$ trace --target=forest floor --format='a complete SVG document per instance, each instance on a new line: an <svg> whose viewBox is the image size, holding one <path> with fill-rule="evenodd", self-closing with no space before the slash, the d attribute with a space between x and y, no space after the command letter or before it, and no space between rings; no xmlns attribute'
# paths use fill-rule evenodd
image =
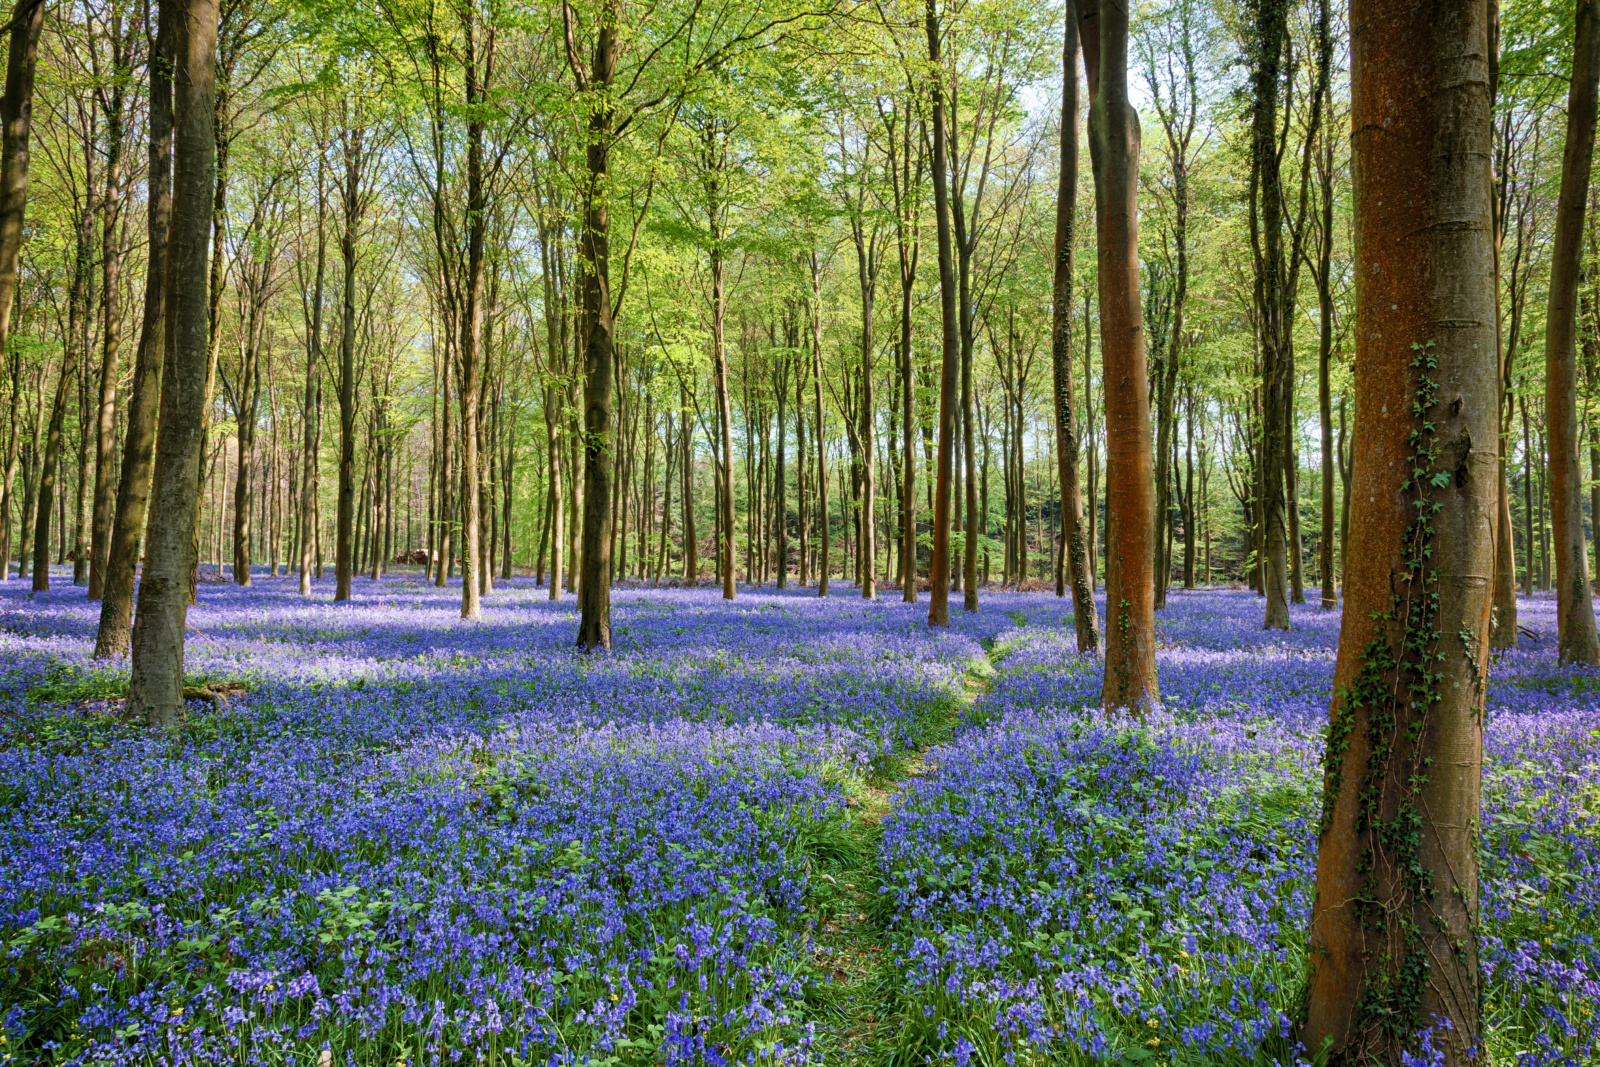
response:
<svg viewBox="0 0 1600 1067"><path fill-rule="evenodd" d="M1290 633L1262 633L1260 601L1244 591L1174 591L1157 621L1163 709L1138 721L1101 712L1099 661L1077 655L1070 604L1049 595L982 590L979 610L930 631L923 604L768 589L617 590L611 654L577 655L574 606L519 578L488 595L482 621L460 621L458 595L406 573L357 582L352 603L333 604L329 582L300 598L293 579L258 574L251 588L205 583L190 617L188 722L158 735L120 717L128 668L89 660L97 612L65 580L47 595L0 587L0 1059L50 1063L651 1064L1288 1064L1305 967L1320 770L1339 616L1296 605ZM1489 680L1481 844L1486 1038L1496 1060L1521 1066L1594 1063L1600 1052L1600 678L1556 661L1552 598L1536 594L1519 608L1533 639L1496 658Z"/></svg>

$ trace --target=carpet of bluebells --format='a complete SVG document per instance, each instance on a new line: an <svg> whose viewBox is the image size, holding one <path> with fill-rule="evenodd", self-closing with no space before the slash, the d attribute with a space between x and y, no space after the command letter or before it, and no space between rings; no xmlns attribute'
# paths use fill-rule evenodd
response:
<svg viewBox="0 0 1600 1067"><path fill-rule="evenodd" d="M1290 1026L1304 982L1317 787L1339 617L1296 607L1290 634L1262 634L1260 601L1243 591L1174 593L1159 620L1162 711L1136 723L1100 712L1098 665L1075 654L1069 605L1044 594L984 593L981 610L930 632L923 606L790 591L617 590L613 654L573 653L574 609L519 578L487 597L482 622L459 621L456 596L404 575L357 583L352 604L261 574L252 589L203 584L185 661L193 681L244 684L225 705L195 701L182 731L155 735L120 719L127 667L89 661L96 611L70 584L33 598L9 581L0 602L0 1062L84 1064L1033 1064L1292 1064L1305 1059ZM1526 1067L1600 1061L1600 675L1556 664L1552 599L1526 600L1521 621L1542 636L1497 659L1489 685L1482 848L1485 1017L1494 1061ZM834 964L842 871L862 879L868 974Z"/></svg>

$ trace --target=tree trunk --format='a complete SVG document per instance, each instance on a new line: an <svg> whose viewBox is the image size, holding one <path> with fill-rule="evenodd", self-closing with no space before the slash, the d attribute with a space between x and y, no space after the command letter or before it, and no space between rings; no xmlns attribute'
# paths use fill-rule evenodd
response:
<svg viewBox="0 0 1600 1067"><path fill-rule="evenodd" d="M1255 264L1255 314L1261 353L1262 432L1260 458L1260 554L1263 592L1266 600L1264 629L1290 629L1288 608L1289 552L1285 490L1292 380L1289 364L1288 335L1291 324L1284 321L1287 302L1288 272L1284 254L1282 226L1282 186L1277 135L1282 55L1287 29L1287 3L1265 0L1254 7L1252 80L1251 233Z"/></svg>
<svg viewBox="0 0 1600 1067"><path fill-rule="evenodd" d="M860 405L856 435L859 444L861 505L858 515L858 543L857 564L858 586L862 599L876 599L875 571L876 567L875 495L876 489L875 452L875 395L873 379L874 311L878 265L875 232L869 243L864 243L860 220L856 219L856 240L862 305L860 385Z"/></svg>
<svg viewBox="0 0 1600 1067"><path fill-rule="evenodd" d="M42 0L18 0L12 13L4 91L0 98L0 353L10 352L11 327L17 286L17 267L22 241L28 193L31 124L34 82L45 4ZM20 380L19 355L12 353L12 429L8 443L3 498L0 502L0 579L5 579L10 559L11 507L20 438L15 424L20 412L17 386ZM26 564L19 565L19 579ZM28 519L24 507L23 524Z"/></svg>
<svg viewBox="0 0 1600 1067"><path fill-rule="evenodd" d="M484 382L482 347L485 239L487 224L487 207L483 173L483 123L479 113L487 87L480 84L480 67L473 4L460 9L467 51L464 68L466 104L472 117L466 122L466 258L460 293L459 394L461 429L461 536L462 576L461 619L481 619L482 580L488 574L483 556L483 474L480 468L481 423L481 392Z"/></svg>
<svg viewBox="0 0 1600 1067"><path fill-rule="evenodd" d="M1085 41L1094 36L1097 45L1092 64L1086 47L1086 66L1096 71L1090 122L1092 162L1096 183L1098 277L1107 443L1106 591L1108 608L1103 698L1106 709L1140 709L1158 704L1153 603L1154 523L1149 398L1137 258L1137 180L1140 139L1138 117L1127 97L1128 9L1109 3L1102 11L1091 1L1080 5L1080 35Z"/></svg>
<svg viewBox="0 0 1600 1067"><path fill-rule="evenodd" d="M73 387L77 370L77 355L72 344L64 345L57 387L46 432L36 496L32 591L49 591L49 559L51 515L55 502L55 495L67 402Z"/></svg>
<svg viewBox="0 0 1600 1067"><path fill-rule="evenodd" d="M1559 649L1562 662L1600 664L1600 648L1589 583L1581 499L1581 468L1578 457L1578 419L1576 407L1576 319L1583 226L1594 148L1598 94L1600 90L1600 0L1577 0L1575 15L1575 51L1568 99L1566 135L1555 224L1546 321L1546 418L1548 429L1549 473L1558 609Z"/></svg>
<svg viewBox="0 0 1600 1067"><path fill-rule="evenodd" d="M130 395L114 517L108 542L100 615L94 658L121 656L128 652L133 606L134 581L141 539L144 535L161 386L160 374L165 346L164 289L172 198L171 182L173 122L171 69L176 31L173 20L163 4L149 64L149 137L147 183L147 256L143 313Z"/></svg>
<svg viewBox="0 0 1600 1067"><path fill-rule="evenodd" d="M1332 412L1331 367L1333 348L1334 312L1332 262L1334 238L1334 168L1332 135L1325 135L1319 163L1319 225L1316 266L1313 272L1317 293L1319 314L1318 393L1321 458L1321 505L1320 532L1321 610L1330 611L1337 607L1334 558L1334 450ZM1317 12L1317 56L1319 83L1326 84L1331 75L1333 45L1330 22L1330 0L1319 0Z"/></svg>
<svg viewBox="0 0 1600 1067"><path fill-rule="evenodd" d="M122 324L119 284L125 253L119 236L122 220L122 161L124 149L124 109L126 81L119 75L114 78L105 107L107 158L102 205L102 292L103 329L96 425L94 479L87 598L99 601L103 591L114 500L116 425L116 404ZM110 39L115 63L124 61L119 18Z"/></svg>
<svg viewBox="0 0 1600 1067"><path fill-rule="evenodd" d="M587 181L583 190L582 279L582 305L579 335L585 351L582 545L578 597L580 617L576 646L585 651L611 648L610 615L611 520L610 515L613 467L613 395L614 326L609 264L609 169L613 114L609 96L617 58L616 32L620 14L620 0L612 0L610 15L599 22L588 82L600 94L589 117L587 145Z"/></svg>
<svg viewBox="0 0 1600 1067"><path fill-rule="evenodd" d="M149 535L132 636L132 668L127 707L129 717L142 718L151 726L169 729L181 722L183 661L189 579L195 564L195 518L204 440L201 423L209 358L208 262L215 161L214 114L215 54L218 14L216 0L166 0L160 6L161 21L175 20L173 197L165 296L166 324L162 391L150 509Z"/></svg>
<svg viewBox="0 0 1600 1067"><path fill-rule="evenodd" d="M1072 295L1078 203L1078 19L1077 0L1067 0L1061 51L1061 160L1056 187L1056 270L1051 318L1050 352L1056 410L1056 475L1061 481L1061 563L1056 570L1056 596L1061 597L1072 586L1072 619L1080 653L1092 653L1099 648L1099 612L1094 605L1094 586L1083 531L1083 494L1078 488L1078 417L1072 381Z"/></svg>
<svg viewBox="0 0 1600 1067"><path fill-rule="evenodd" d="M931 580L929 626L948 626L948 597L951 571L950 548L953 459L960 366L956 284L950 220L951 210L948 182L949 168L944 90L945 71L940 54L940 24L934 0L925 0L925 26L933 81L931 85L933 137L932 177L934 190L940 286L942 335L937 466L935 481L934 525L930 569Z"/></svg>
<svg viewBox="0 0 1600 1067"><path fill-rule="evenodd" d="M548 598L552 601L560 600L563 570L562 541L564 525L563 508L564 499L560 459L562 447L558 430L560 418L557 402L560 391L555 387L547 387L545 398L546 439L548 459L549 501L550 576Z"/></svg>
<svg viewBox="0 0 1600 1067"><path fill-rule="evenodd" d="M336 384L340 418L340 445L335 544L335 602L350 601L353 568L355 423L357 382L355 365L356 325L355 296L356 245L363 207L361 182L365 129L348 126L343 133L344 164L343 201L344 216L340 242L343 269L339 371Z"/></svg>
<svg viewBox="0 0 1600 1067"><path fill-rule="evenodd" d="M1304 1046L1337 1062L1399 1064L1426 1029L1449 1067L1479 1062L1482 976L1476 949L1482 736L1496 502L1498 395L1489 164L1491 111L1486 76L1486 3L1441 8L1398 0L1355 0L1352 9L1352 112L1356 282L1356 433L1353 493L1366 502L1353 532L1327 751Z"/></svg>
<svg viewBox="0 0 1600 1067"><path fill-rule="evenodd" d="M810 258L812 286L812 309L813 411L814 433L817 449L817 473L820 552L818 563L818 597L826 597L829 592L831 537L826 455L826 436L824 430L822 399L822 316L820 267L814 250Z"/></svg>

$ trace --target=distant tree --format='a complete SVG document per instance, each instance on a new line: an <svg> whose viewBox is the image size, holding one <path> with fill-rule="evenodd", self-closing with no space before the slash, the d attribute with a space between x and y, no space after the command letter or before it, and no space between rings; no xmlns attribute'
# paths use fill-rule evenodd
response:
<svg viewBox="0 0 1600 1067"><path fill-rule="evenodd" d="M1574 54L1566 115L1566 131L1549 282L1545 340L1546 376L1546 414L1549 439L1549 481L1555 546L1560 656L1563 662L1600 663L1600 650L1590 588L1582 506L1582 476L1578 456L1577 373L1576 330L1581 250L1596 132L1597 93L1600 89L1600 1L1576 0Z"/></svg>

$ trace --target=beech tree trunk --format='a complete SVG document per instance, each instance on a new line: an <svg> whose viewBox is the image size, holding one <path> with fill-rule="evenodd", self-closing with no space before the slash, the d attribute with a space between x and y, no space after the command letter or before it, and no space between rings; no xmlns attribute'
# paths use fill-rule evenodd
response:
<svg viewBox="0 0 1600 1067"><path fill-rule="evenodd" d="M925 0L925 25L932 76L931 94L933 159L932 164L940 284L942 339L937 464L935 479L934 525L930 565L931 580L929 626L947 626L951 564L950 547L953 463L960 368L959 332L949 189L949 160L939 19L934 0Z"/></svg>
<svg viewBox="0 0 1600 1067"><path fill-rule="evenodd" d="M1255 267L1255 306L1261 356L1262 437L1260 459L1261 491L1261 569L1265 606L1264 628L1288 630L1290 626L1288 609L1289 555L1285 482L1292 383L1290 374L1286 316L1288 273L1283 244L1281 171L1277 137L1282 52L1287 29L1287 0L1259 0L1254 6L1252 83L1253 101L1251 175L1251 220Z"/></svg>
<svg viewBox="0 0 1600 1067"><path fill-rule="evenodd" d="M1052 335L1052 358L1058 469L1062 504L1062 543L1056 574L1056 596L1063 597L1070 584L1078 651L1096 652L1099 642L1099 617L1093 598L1079 477L1079 432L1076 419L1073 367L1073 306L1076 205L1079 154L1078 133L1079 109L1077 73L1079 49L1077 0L1065 0L1060 147L1056 216Z"/></svg>
<svg viewBox="0 0 1600 1067"><path fill-rule="evenodd" d="M356 244L362 213L361 177L365 129L347 126L342 135L344 160L343 205L344 220L340 238L342 265L342 299L340 325L339 369L336 384L340 421L340 437L335 544L335 602L350 600L353 569L355 422L357 379L355 364L355 296Z"/></svg>
<svg viewBox="0 0 1600 1067"><path fill-rule="evenodd" d="M814 250L810 257L812 288L812 304L813 416L817 449L817 475L820 548L818 563L818 597L828 596L831 565L831 535L826 454L826 440L822 401L822 318L820 266Z"/></svg>
<svg viewBox="0 0 1600 1067"><path fill-rule="evenodd" d="M560 417L557 401L559 389L547 386L544 401L548 466L548 495L547 507L550 549L550 576L548 590L548 600L557 601L561 597L562 556L562 541L564 522L562 509L564 500L561 475L560 451L562 447L558 432Z"/></svg>
<svg viewBox="0 0 1600 1067"><path fill-rule="evenodd" d="M299 520L298 592L303 596L310 595L313 564L314 527L319 479L318 455L320 440L320 367L322 355L322 321L326 272L325 183L326 142L319 140L317 174L317 224L315 276L306 313L306 356L302 404L301 502Z"/></svg>
<svg viewBox="0 0 1600 1067"><path fill-rule="evenodd" d="M1491 208L1487 4L1480 0L1441 6L1398 0L1353 0L1352 107L1356 282L1356 414L1352 494L1361 502L1359 523L1350 531L1346 588L1325 769L1307 1011L1300 1038L1313 1056L1329 1051L1333 1062L1399 1064L1426 1029L1449 1067L1479 1062L1482 975L1475 941L1479 918L1478 855L1484 691L1496 522L1498 397Z"/></svg>
<svg viewBox="0 0 1600 1067"><path fill-rule="evenodd" d="M63 350L60 371L42 452L35 511L35 529L33 541L33 571L32 590L36 592L48 591L50 587L49 577L50 531L59 468L66 408L76 379L78 355L73 344L68 343Z"/></svg>
<svg viewBox="0 0 1600 1067"><path fill-rule="evenodd" d="M215 174L214 103L217 0L165 0L159 17L175 19L173 198L165 298L166 323L160 413L151 496L149 534L132 635L132 666L127 711L154 727L171 728L180 722L183 710L182 679L189 578L195 563L195 517L204 440L202 421L208 365L208 287L210 212Z"/></svg>
<svg viewBox="0 0 1600 1067"><path fill-rule="evenodd" d="M1594 150L1597 102L1600 85L1600 0L1577 0L1575 15L1575 47L1567 110L1567 123L1549 281L1545 342L1549 474L1558 610L1559 649L1562 662L1600 664L1600 650L1589 582L1581 491L1582 472L1578 454L1576 319L1584 218Z"/></svg>
<svg viewBox="0 0 1600 1067"><path fill-rule="evenodd" d="M8 353L17 284L17 265L22 242L27 201L34 80L45 4L42 0L18 0L12 12L4 90L0 98L0 353ZM21 434L17 431L20 414L18 387L20 376L17 355L12 355L12 428L8 442L3 497L0 501L0 579L6 578L10 557L11 507ZM19 579L26 568L19 564ZM28 517L24 507L23 524Z"/></svg>
<svg viewBox="0 0 1600 1067"><path fill-rule="evenodd" d="M731 410L725 331L725 277L720 225L723 207L718 198L719 188L715 169L707 175L709 229L711 241L710 261L712 313L713 371L720 439L720 456L717 461L717 546L718 570L724 599L731 600L737 595L734 568L735 547L733 491Z"/></svg>
<svg viewBox="0 0 1600 1067"><path fill-rule="evenodd" d="M143 313L132 381L115 510L108 543L94 658L121 656L128 653L133 607L134 580L148 505L165 344L164 290L169 226L172 206L173 92L170 74L175 44L174 20L163 2L149 62L149 136L147 182L147 256Z"/></svg>
<svg viewBox="0 0 1600 1067"><path fill-rule="evenodd" d="M1496 336L1500 373L1499 471L1499 507L1496 525L1495 571L1490 642L1493 649L1516 648L1518 643L1516 590L1517 584L1513 521L1510 508L1511 492L1508 464L1514 409L1511 381L1512 366L1501 293L1502 257L1508 219L1508 176L1502 163L1501 172L1494 175L1495 186L1491 201L1493 212L1493 241L1496 301ZM1499 0L1488 0L1489 68L1489 86L1491 109L1498 98L1502 39Z"/></svg>
<svg viewBox="0 0 1600 1067"><path fill-rule="evenodd" d="M483 514L483 474L480 468L482 426L481 395L484 384L483 358L484 270L487 207L483 171L483 122L478 116L487 88L481 81L483 72L472 5L465 6L461 15L466 43L465 96L470 117L466 124L466 258L461 290L459 401L461 422L461 479L462 581L461 618L480 619L483 584L489 573L485 550Z"/></svg>
<svg viewBox="0 0 1600 1067"><path fill-rule="evenodd" d="M87 599L100 600L104 584L115 489L116 397L118 384L122 323L119 282L126 251L118 237L123 215L122 164L124 149L124 110L127 82L117 75L107 95L105 110L107 155L102 212L102 255L103 327L98 401L96 406L94 475ZM114 65L119 66L127 62L121 30L121 20L118 16L108 37Z"/></svg>
<svg viewBox="0 0 1600 1067"><path fill-rule="evenodd" d="M1139 122L1127 94L1128 13L1124 5L1080 4L1080 37L1096 39L1090 122L1091 158L1096 180L1098 282L1106 421L1106 582L1108 611L1103 697L1105 708L1143 709L1160 702L1155 665L1153 582L1155 525L1149 396L1137 254Z"/></svg>
<svg viewBox="0 0 1600 1067"><path fill-rule="evenodd" d="M1317 259L1313 272L1317 292L1319 316L1318 394L1321 459L1320 569L1321 585L1320 610L1329 611L1337 607L1334 554L1335 528L1335 508L1334 493L1335 461L1332 414L1331 368L1333 349L1333 319L1334 311L1332 261L1334 237L1334 166L1332 137L1325 134L1318 158L1319 212ZM1331 77L1333 45L1330 21L1330 0L1319 0L1317 10L1317 49L1318 81L1324 93Z"/></svg>
<svg viewBox="0 0 1600 1067"><path fill-rule="evenodd" d="M611 648L610 616L611 506L613 463L613 399L614 321L609 266L609 167L613 116L609 96L617 59L617 29L621 4L614 0L598 24L591 67L584 85L598 94L589 118L587 152L588 180L583 192L581 319L579 335L585 350L582 543L578 589L580 620L577 647L586 651ZM731 597L731 570L725 569L725 596ZM731 564L731 536L727 541L727 564ZM571 18L569 5L562 10Z"/></svg>

